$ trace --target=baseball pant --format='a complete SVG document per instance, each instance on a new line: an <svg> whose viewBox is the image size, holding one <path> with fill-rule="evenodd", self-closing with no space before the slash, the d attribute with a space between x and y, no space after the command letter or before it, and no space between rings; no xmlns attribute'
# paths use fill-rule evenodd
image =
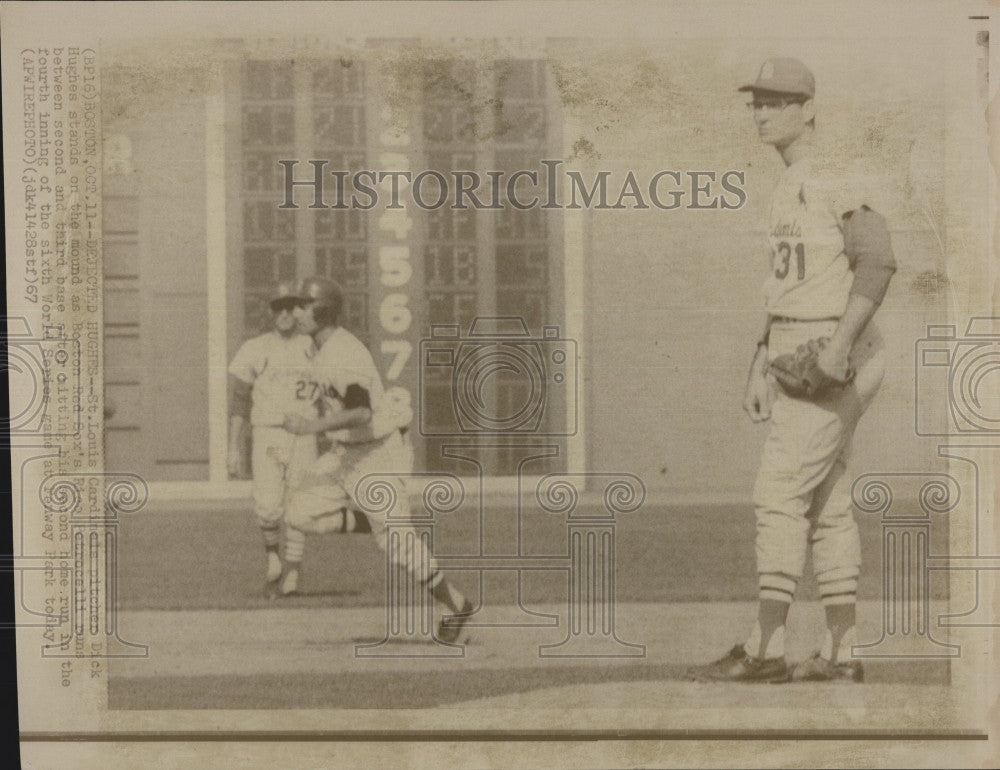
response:
<svg viewBox="0 0 1000 770"><path fill-rule="evenodd" d="M304 532L320 534L338 530L341 525L343 508L352 507L365 512L369 519L377 546L385 553L387 545L386 515L396 519L408 519L410 510L407 490L402 477L412 469L412 454L397 430L383 438L357 446L339 444L318 458L310 468L299 487L292 493L286 515L286 524ZM409 528L394 526L404 547L389 554L393 562L413 573L424 583L437 569L437 564L416 532ZM384 476L378 480L391 485L395 503L387 509L375 512L370 504L355 499L355 490L359 481L368 474L398 474Z"/></svg>
<svg viewBox="0 0 1000 770"><path fill-rule="evenodd" d="M287 491L296 488L316 458L316 444L315 435L297 436L280 427L264 426L253 426L252 470L253 474L252 490L255 514L263 526L278 524L285 511Z"/></svg>
<svg viewBox="0 0 1000 770"><path fill-rule="evenodd" d="M857 373L851 385L818 401L790 398L773 381L770 426L753 495L756 513L756 552L758 573L780 573L799 580L803 574L808 549L811 545L814 571L817 577L828 581L856 578L860 568L860 540L851 497L852 480L846 471L854 429L879 389L884 373L883 343L877 329L870 323L853 347L849 361ZM775 322L770 329L768 359L795 351L797 346L817 337L832 335L837 322Z"/></svg>

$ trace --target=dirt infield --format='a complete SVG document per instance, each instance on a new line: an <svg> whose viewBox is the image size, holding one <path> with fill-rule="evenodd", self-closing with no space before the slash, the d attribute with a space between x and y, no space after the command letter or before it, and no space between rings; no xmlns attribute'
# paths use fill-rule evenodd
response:
<svg viewBox="0 0 1000 770"><path fill-rule="evenodd" d="M721 655L745 634L754 616L755 577L752 569L752 515L743 507L648 508L618 527L619 560L615 631L620 640L645 646L640 658L540 658L538 645L555 644L567 637L565 574L524 574L522 600L533 624L545 614L555 619L533 627L504 627L528 617L513 605L483 605L502 625L470 628L471 640L458 659L394 658L366 660L355 656L355 645L376 642L385 635L385 563L368 535L310 538L302 597L268 602L261 594L261 555L255 523L240 502L152 508L122 523L119 578L121 590L120 636L149 646L149 658L112 661L109 680L109 707L124 710L199 709L340 709L457 707L552 709L577 704L627 705L654 710L684 706L705 717L714 708L745 705L751 713L762 698L784 713L801 713L802 728L845 728L842 716L829 725L817 725L814 707L819 696L835 711L856 712L859 726L893 726L904 708L929 716L950 689L948 660L868 660L864 685L704 685L684 681L686 667ZM791 612L788 630L788 658L798 661L813 652L822 637L822 611L807 581ZM859 609L859 644L876 640L881 627L878 568L866 572ZM542 553L565 553L565 536L558 522L542 520L527 545ZM469 546L474 531L458 517L443 527L437 542L450 554ZM872 521L862 524L868 562L878 564L878 529ZM478 574L455 572L456 582L475 599L481 595ZM946 610L946 603L936 598L931 617ZM513 515L512 509L497 508L496 516ZM427 646L413 642L415 655Z"/></svg>
<svg viewBox="0 0 1000 770"><path fill-rule="evenodd" d="M346 708L416 708L492 702L507 696L523 704L543 708L560 688L575 687L602 692L596 703L630 698L634 682L665 687L663 696L643 701L650 708L669 706L678 686L716 701L724 689L737 699L747 696L747 686L682 684L686 667L725 652L753 620L754 606L752 602L651 605L625 604L618 607L618 638L646 646L643 657L599 659L539 657L539 645L556 643L567 637L566 625L534 628L473 628L463 657L454 659L416 658L361 659L355 655L355 645L376 642L384 636L386 616L376 608L162 611L123 612L120 627L126 639L150 645L150 658L115 661L111 668L110 707L134 709L191 708L231 709ZM859 691L847 701L862 704L876 691L905 693L914 685L933 685L932 691L948 684L948 661L867 661L867 684L845 687ZM802 659L812 652L822 625L822 608L808 601L793 608L788 628L790 660ZM774 704L798 701L816 685L761 685L749 690L763 689ZM877 603L865 602L859 607L862 629L875 627L880 612ZM566 607L545 604L538 609L558 614ZM826 685L823 692L843 693L845 685ZM505 616L511 623L518 620L515 609L506 607ZM413 643L413 655L431 646Z"/></svg>

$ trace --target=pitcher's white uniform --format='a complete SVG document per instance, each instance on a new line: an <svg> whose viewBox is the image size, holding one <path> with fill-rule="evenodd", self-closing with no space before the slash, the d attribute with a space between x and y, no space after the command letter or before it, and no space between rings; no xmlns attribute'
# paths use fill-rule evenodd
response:
<svg viewBox="0 0 1000 770"><path fill-rule="evenodd" d="M856 634L856 602L861 553L846 467L854 429L881 384L884 371L881 339L871 320L881 303L896 267L888 227L881 214L864 204L856 185L842 183L815 158L815 77L802 61L784 56L764 60L755 81L736 90L753 95L750 107L760 140L776 149L785 166L772 198L768 228L771 268L763 289L768 320L751 362L742 406L753 422L770 421L753 495L757 530L755 540L759 593L756 622L747 639L717 660L690 668L688 677L697 681L754 682L819 681L863 681L862 665L850 657ZM826 624L825 640L817 654L788 668L783 633L810 548ZM844 384L808 394L779 386L770 370L776 359L812 342L818 352L814 371ZM838 152L836 169L842 169L844 158Z"/></svg>
<svg viewBox="0 0 1000 770"><path fill-rule="evenodd" d="M412 472L412 458L400 435L400 418L386 398L380 376L370 353L360 340L339 326L323 344L314 357L311 377L316 397L323 400L324 409L338 410L363 405L371 409L372 419L364 425L328 433L334 445L313 463L299 487L291 496L285 521L291 526L309 533L324 533L336 530L340 525L342 508L357 508L366 513L371 521L372 532L380 549L386 549L385 517L388 512L394 518L405 518L410 514L407 492L402 476ZM387 511L376 513L371 511L372 506L354 498L357 482L368 474L400 474L382 479L392 485L396 503ZM398 555L400 565L420 571L419 578L425 581L436 568L436 564L419 539L415 539L414 551Z"/></svg>
<svg viewBox="0 0 1000 770"><path fill-rule="evenodd" d="M845 473L852 436L858 421L879 388L884 372L882 339L872 321L851 348L850 363L857 373L852 385L818 402L792 398L774 384L770 426L754 491L757 527L756 550L761 587L794 592L795 584L781 576L798 579L803 575L807 549L811 543L814 571L824 590L835 593L823 598L834 601L839 580L846 590L860 570L860 542L850 495L851 480ZM813 339L832 335L846 308L854 277L849 258L844 252L843 215L860 207L863 201L854 197L839 178L816 171L813 160L807 157L786 167L772 198L768 237L773 268L763 287L767 311L772 318L768 343L769 362Z"/></svg>
<svg viewBox="0 0 1000 770"><path fill-rule="evenodd" d="M280 520L284 511L286 491L300 483L303 474L316 457L316 436L296 436L282 427L286 412L311 418L316 416L311 373L314 348L310 335L298 334L284 337L275 330L250 339L241 346L229 367L229 373L252 386L252 407L250 417L253 444L252 460L254 511L262 524L274 523Z"/></svg>

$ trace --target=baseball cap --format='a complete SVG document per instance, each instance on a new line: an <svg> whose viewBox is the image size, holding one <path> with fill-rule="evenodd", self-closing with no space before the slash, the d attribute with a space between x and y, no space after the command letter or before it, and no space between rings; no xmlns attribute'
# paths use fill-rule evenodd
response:
<svg viewBox="0 0 1000 770"><path fill-rule="evenodd" d="M745 85L739 88L739 92L756 91L761 91L804 96L811 99L815 93L815 81L812 72L799 60L792 58L769 58L762 64L756 81L752 84Z"/></svg>
<svg viewBox="0 0 1000 770"><path fill-rule="evenodd" d="M270 298L269 305L272 311L278 312L282 309L289 309L297 304L302 304L302 300L298 295L296 284L292 281L283 281L278 284L272 293Z"/></svg>

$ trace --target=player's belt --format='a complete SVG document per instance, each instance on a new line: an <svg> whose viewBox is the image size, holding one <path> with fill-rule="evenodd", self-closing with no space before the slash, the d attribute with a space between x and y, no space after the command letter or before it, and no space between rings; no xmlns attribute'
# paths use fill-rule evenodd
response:
<svg viewBox="0 0 1000 770"><path fill-rule="evenodd" d="M806 319L783 316L772 316L771 319L772 323L809 323L820 322L839 321L841 317L834 316L822 318L810 318Z"/></svg>

